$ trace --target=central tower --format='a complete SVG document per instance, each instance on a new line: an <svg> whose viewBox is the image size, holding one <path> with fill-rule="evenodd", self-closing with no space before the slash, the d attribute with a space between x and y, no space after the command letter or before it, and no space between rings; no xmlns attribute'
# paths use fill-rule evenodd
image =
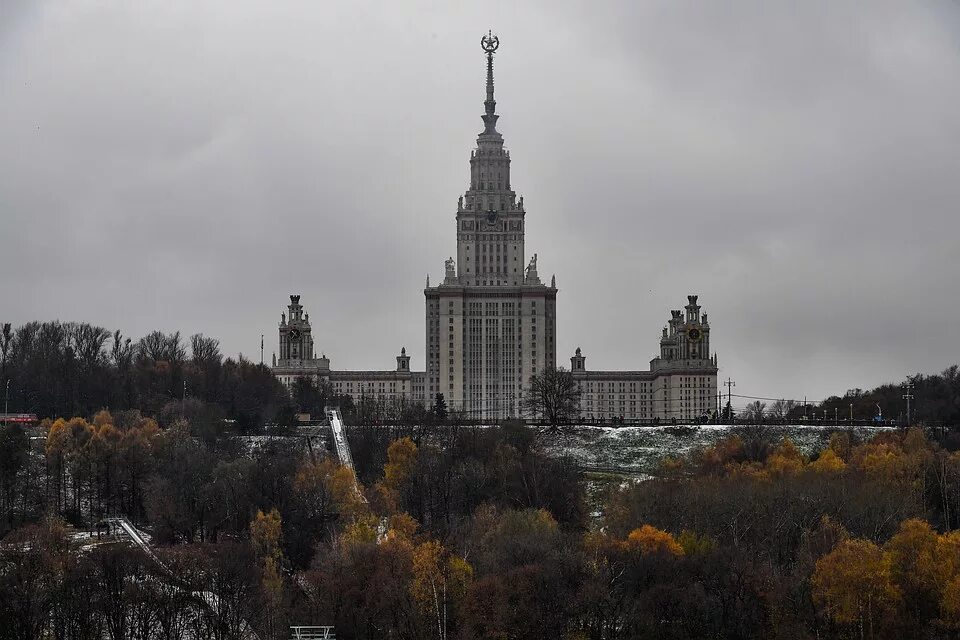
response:
<svg viewBox="0 0 960 640"><path fill-rule="evenodd" d="M494 90L493 62L500 40L490 32L480 40L486 56L486 98L484 102L483 129L470 156L470 185L458 201L456 217L457 259L447 258L443 283L425 288L427 357L426 388L429 402L440 392L451 409L462 412L468 417L497 419L520 415L520 401L530 376L555 365L555 281L546 287L538 277L536 253L527 265L524 251L525 213L522 196L518 201L510 179L510 156L496 127L498 118Z"/></svg>

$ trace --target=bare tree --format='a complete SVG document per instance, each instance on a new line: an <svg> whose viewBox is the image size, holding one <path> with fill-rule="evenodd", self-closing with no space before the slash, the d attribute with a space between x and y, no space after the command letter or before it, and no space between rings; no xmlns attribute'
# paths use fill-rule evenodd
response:
<svg viewBox="0 0 960 640"><path fill-rule="evenodd" d="M131 345L132 340L129 338L124 338L119 330L116 330L113 335L113 341L111 353L111 359L114 365L122 374L126 374L132 364L133 348Z"/></svg>
<svg viewBox="0 0 960 640"><path fill-rule="evenodd" d="M522 410L535 419L543 418L552 426L562 424L579 415L580 409L580 392L579 387L570 372L562 368L548 368L538 375L531 376L530 385L522 401Z"/></svg>
<svg viewBox="0 0 960 640"><path fill-rule="evenodd" d="M167 334L157 330L143 337L138 343L137 348L139 357L154 361L154 362L165 361L178 364L184 362L186 355L186 351L182 343L179 331Z"/></svg>
<svg viewBox="0 0 960 640"><path fill-rule="evenodd" d="M12 337L11 323L4 323L2 326L2 332L0 332L0 368L5 376L8 355Z"/></svg>
<svg viewBox="0 0 960 640"><path fill-rule="evenodd" d="M762 423L766 413L766 404L757 400L747 405L743 416L748 420L753 422Z"/></svg>
<svg viewBox="0 0 960 640"><path fill-rule="evenodd" d="M220 364L222 357L219 347L219 342L216 338L207 337L199 333L191 336L190 340L191 344L192 360L195 365L204 366L212 364Z"/></svg>
<svg viewBox="0 0 960 640"><path fill-rule="evenodd" d="M81 368L85 372L89 372L96 366L105 362L104 346L110 334L107 329L84 323L72 327L72 341L75 353Z"/></svg>
<svg viewBox="0 0 960 640"><path fill-rule="evenodd" d="M767 413L769 417L779 420L785 419L796 406L796 402L792 400L785 400L781 399L772 403Z"/></svg>

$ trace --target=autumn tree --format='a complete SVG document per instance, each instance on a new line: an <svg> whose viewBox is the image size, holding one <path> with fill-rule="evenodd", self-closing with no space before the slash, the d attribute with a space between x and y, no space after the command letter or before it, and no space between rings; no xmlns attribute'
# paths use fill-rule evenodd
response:
<svg viewBox="0 0 960 640"><path fill-rule="evenodd" d="M279 614L284 586L281 570L283 559L281 547L281 516L275 507L268 513L258 510L250 525L250 539L255 555L260 562L261 586L266 603L265 624L270 635L276 635L280 627Z"/></svg>
<svg viewBox="0 0 960 640"><path fill-rule="evenodd" d="M851 539L840 542L835 549L817 561L811 581L813 599L827 617L839 625L855 626L861 634L873 638L885 619L892 615L900 604L902 595L893 580L891 558L872 542L860 539Z"/></svg>
<svg viewBox="0 0 960 640"><path fill-rule="evenodd" d="M910 519L901 523L899 531L885 543L884 550L889 557L892 577L902 594L909 613L914 619L921 621L935 617L941 592L958 568L951 543L942 540L927 522L919 519Z"/></svg>
<svg viewBox="0 0 960 640"><path fill-rule="evenodd" d="M670 533L648 525L643 526L630 532L626 540L627 549L636 549L642 554L648 554L661 553L676 556L683 556L683 548Z"/></svg>
<svg viewBox="0 0 960 640"><path fill-rule="evenodd" d="M413 551L413 577L410 587L411 593L421 610L428 614L434 622L438 640L444 640L448 638L452 609L459 609L466 594L473 571L472 567L461 557L451 554L436 540L429 540L415 547Z"/></svg>

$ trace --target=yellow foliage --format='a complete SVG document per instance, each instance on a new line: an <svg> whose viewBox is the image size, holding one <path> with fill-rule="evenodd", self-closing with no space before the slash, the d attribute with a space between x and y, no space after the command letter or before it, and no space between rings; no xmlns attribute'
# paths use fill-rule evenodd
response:
<svg viewBox="0 0 960 640"><path fill-rule="evenodd" d="M431 540L416 547L413 558L414 578L410 586L411 594L421 604L429 604L432 610L433 602L438 598L437 589L437 581L441 577L442 547L439 542Z"/></svg>
<svg viewBox="0 0 960 640"><path fill-rule="evenodd" d="M769 455L766 461L766 469L772 476L795 475L802 471L805 461L803 456L797 448L790 438L784 438L780 445Z"/></svg>
<svg viewBox="0 0 960 640"><path fill-rule="evenodd" d="M910 427L904 437L902 445L904 451L909 454L919 453L922 454L928 452L929 448L927 439L922 429L918 427Z"/></svg>
<svg viewBox="0 0 960 640"><path fill-rule="evenodd" d="M893 610L901 601L901 593L893 583L890 557L872 542L860 538L841 541L835 549L818 560L811 581L812 595L815 604L837 623L850 624L857 622L867 625L872 625L879 621L883 615Z"/></svg>
<svg viewBox="0 0 960 640"><path fill-rule="evenodd" d="M325 492L343 518L347 522L366 514L369 510L360 493L360 489L351 470L329 459L317 463L306 461L301 464L294 476L292 487L303 496L311 496Z"/></svg>
<svg viewBox="0 0 960 640"><path fill-rule="evenodd" d="M282 594L283 586L283 582L278 565L277 560L272 557L263 558L263 575L262 582L265 592L275 604L279 600Z"/></svg>
<svg viewBox="0 0 960 640"><path fill-rule="evenodd" d="M334 464L328 458L319 463L315 463L308 460L303 462L298 468L293 480L293 486L295 490L301 493L308 494L314 493L324 488L325 479L333 472Z"/></svg>
<svg viewBox="0 0 960 640"><path fill-rule="evenodd" d="M905 477L907 469L907 463L902 451L898 446L888 443L869 443L855 448L853 452L852 460L858 469L874 480L882 480L896 481Z"/></svg>
<svg viewBox="0 0 960 640"><path fill-rule="evenodd" d="M340 537L340 543L345 549L364 544L373 544L377 542L378 524L378 519L370 515L358 518L346 527Z"/></svg>
<svg viewBox="0 0 960 640"><path fill-rule="evenodd" d="M389 446L387 452L388 460L384 467L384 485L393 490L398 490L409 476L416 462L418 450L415 444L408 436L394 441Z"/></svg>
<svg viewBox="0 0 960 640"><path fill-rule="evenodd" d="M269 513L265 514L259 509L250 525L250 540L255 553L262 561L262 584L267 595L275 604L282 594L283 582L279 567L282 557L282 551L280 547L280 540L282 531L280 514L275 507Z"/></svg>
<svg viewBox="0 0 960 640"><path fill-rule="evenodd" d="M442 610L446 597L456 601L463 597L473 573L472 567L462 558L455 556L449 556L444 548L439 542L431 540L417 546L413 552L413 579L410 585L410 593L423 611L434 614L439 619L446 613Z"/></svg>
<svg viewBox="0 0 960 640"><path fill-rule="evenodd" d="M399 513L389 517L388 522L388 535L390 531L395 535L403 536L408 539L412 539L415 534L418 527L418 523L413 517L406 513Z"/></svg>
<svg viewBox="0 0 960 640"><path fill-rule="evenodd" d="M62 418L58 418L49 428L46 439L45 448L47 455L58 455L64 453L68 446L69 432L66 427L66 421Z"/></svg>
<svg viewBox="0 0 960 640"><path fill-rule="evenodd" d="M279 559L281 553L280 546L280 539L282 530L280 513L274 508L266 514L259 510L250 525L250 538L255 552L259 557Z"/></svg>
<svg viewBox="0 0 960 640"><path fill-rule="evenodd" d="M657 553L665 553L670 555L679 556L683 555L684 551L682 547L670 533L656 528L650 525L645 525L630 532L626 540L627 548L634 550L639 550L642 555Z"/></svg>
<svg viewBox="0 0 960 640"><path fill-rule="evenodd" d="M960 629L960 576L956 576L949 581L944 588L940 600L940 623L950 629Z"/></svg>
<svg viewBox="0 0 960 640"><path fill-rule="evenodd" d="M927 522L917 519L910 519L901 523L899 531L887 541L884 547L890 558L893 578L907 596L924 597L939 592L940 588L949 579L951 567L949 563L941 563L938 554L938 535Z"/></svg>
<svg viewBox="0 0 960 640"><path fill-rule="evenodd" d="M353 471L348 467L337 465L324 481L340 513L348 519L354 519L368 512L367 505L364 501Z"/></svg>
<svg viewBox="0 0 960 640"><path fill-rule="evenodd" d="M108 410L104 409L97 412L94 416L92 422L94 426L101 427L114 424L114 420L111 414Z"/></svg>
<svg viewBox="0 0 960 640"><path fill-rule="evenodd" d="M833 475L842 473L846 469L846 464L842 458L838 455L832 447L826 449L821 452L818 458L809 465L810 469L819 474Z"/></svg>
<svg viewBox="0 0 960 640"><path fill-rule="evenodd" d="M960 574L960 531L955 530L938 536L936 553L937 561L946 566L945 570L951 576Z"/></svg>
<svg viewBox="0 0 960 640"><path fill-rule="evenodd" d="M845 462L849 461L852 450L850 435L845 432L838 432L832 434L829 447L839 458Z"/></svg>

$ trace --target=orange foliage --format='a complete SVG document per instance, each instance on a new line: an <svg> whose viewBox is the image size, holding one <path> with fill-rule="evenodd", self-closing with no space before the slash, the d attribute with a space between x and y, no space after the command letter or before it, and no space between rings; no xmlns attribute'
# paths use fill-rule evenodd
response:
<svg viewBox="0 0 960 640"><path fill-rule="evenodd" d="M642 555L658 553L664 553L675 556L683 556L683 548L670 533L656 528L650 525L645 525L632 531L627 537L626 544L629 549L639 550Z"/></svg>
<svg viewBox="0 0 960 640"><path fill-rule="evenodd" d="M739 462L743 457L743 440L738 436L734 435L723 439L712 446L699 453L699 462L701 467L705 472L712 473L720 473L724 471L729 464Z"/></svg>

